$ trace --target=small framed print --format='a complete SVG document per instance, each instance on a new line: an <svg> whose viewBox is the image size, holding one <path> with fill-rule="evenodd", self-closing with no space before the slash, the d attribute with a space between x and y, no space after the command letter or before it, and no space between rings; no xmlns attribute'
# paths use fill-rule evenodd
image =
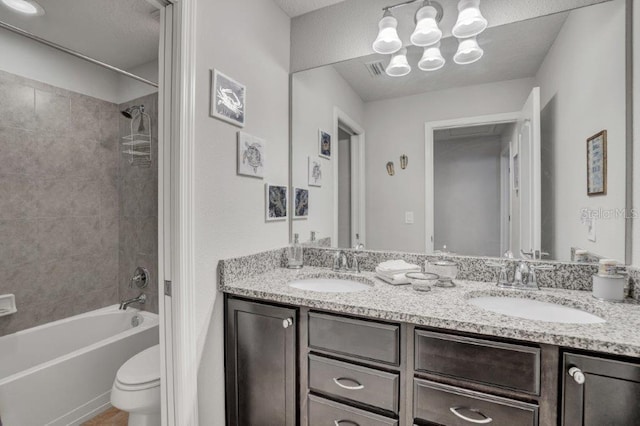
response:
<svg viewBox="0 0 640 426"><path fill-rule="evenodd" d="M307 219L309 212L309 190L301 188L293 188L293 204L294 208L293 219Z"/></svg>
<svg viewBox="0 0 640 426"><path fill-rule="evenodd" d="M267 184L265 184L265 199L266 221L273 221L286 220L287 216L287 186L282 186Z"/></svg>
<svg viewBox="0 0 640 426"><path fill-rule="evenodd" d="M320 129L318 133L319 145L319 156L327 159L331 159L332 149L332 139L331 134Z"/></svg>
<svg viewBox="0 0 640 426"><path fill-rule="evenodd" d="M237 140L237 171L238 175L254 177L261 179L264 177L266 142L259 138L250 135L239 130Z"/></svg>
<svg viewBox="0 0 640 426"><path fill-rule="evenodd" d="M588 196L601 195L606 195L607 191L607 131L604 130L587 139L587 192Z"/></svg>
<svg viewBox="0 0 640 426"><path fill-rule="evenodd" d="M211 116L227 122L242 128L245 124L246 114L246 87L233 79L214 69L211 73L211 99L210 112Z"/></svg>
<svg viewBox="0 0 640 426"><path fill-rule="evenodd" d="M322 168L322 163L320 159L321 158L309 156L308 159L308 186L321 187L322 185L322 179L323 175Z"/></svg>

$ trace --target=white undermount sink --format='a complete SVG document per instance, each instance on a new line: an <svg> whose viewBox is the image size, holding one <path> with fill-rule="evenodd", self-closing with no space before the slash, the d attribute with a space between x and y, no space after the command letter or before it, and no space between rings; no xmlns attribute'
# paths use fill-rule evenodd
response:
<svg viewBox="0 0 640 426"><path fill-rule="evenodd" d="M371 288L372 286L368 284L344 278L309 278L305 279L299 279L288 283L290 287L302 290L329 293L349 293L365 291Z"/></svg>
<svg viewBox="0 0 640 426"><path fill-rule="evenodd" d="M469 303L477 307L493 312L515 317L539 321L570 324L597 324L606 322L605 320L591 313L578 309L558 304L530 299L517 297L485 296L487 297L475 297L469 300Z"/></svg>

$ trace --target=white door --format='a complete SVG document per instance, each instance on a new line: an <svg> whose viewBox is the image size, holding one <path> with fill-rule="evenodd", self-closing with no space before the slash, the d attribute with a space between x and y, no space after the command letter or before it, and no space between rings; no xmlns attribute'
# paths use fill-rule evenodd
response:
<svg viewBox="0 0 640 426"><path fill-rule="evenodd" d="M518 122L518 164L514 169L514 173L520 173L516 177L519 187L520 211L520 247L524 252L535 253L541 251L541 141L540 118L540 87L534 87L521 112L521 116Z"/></svg>

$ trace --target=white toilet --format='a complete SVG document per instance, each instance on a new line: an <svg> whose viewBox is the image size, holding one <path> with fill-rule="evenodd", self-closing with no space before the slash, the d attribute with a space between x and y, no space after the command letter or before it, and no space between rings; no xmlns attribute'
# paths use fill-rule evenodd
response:
<svg viewBox="0 0 640 426"><path fill-rule="evenodd" d="M160 370L160 356L159 345L155 345L139 353L131 358L120 367L113 385L111 395L111 403L114 407L129 413L128 426L159 426L161 422Z"/></svg>

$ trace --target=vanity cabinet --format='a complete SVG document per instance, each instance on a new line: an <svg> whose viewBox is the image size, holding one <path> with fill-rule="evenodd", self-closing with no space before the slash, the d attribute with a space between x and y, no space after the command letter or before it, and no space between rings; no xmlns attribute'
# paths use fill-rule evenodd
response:
<svg viewBox="0 0 640 426"><path fill-rule="evenodd" d="M640 364L620 361L592 356L569 353L565 353L563 357L563 366L562 381L563 385L562 426L636 426L640 425Z"/></svg>
<svg viewBox="0 0 640 426"><path fill-rule="evenodd" d="M297 309L283 307L231 298L226 298L225 330L225 364L227 403L227 424L231 426L258 425L272 425L293 426L297 424L297 399L296 395L297 371Z"/></svg>

